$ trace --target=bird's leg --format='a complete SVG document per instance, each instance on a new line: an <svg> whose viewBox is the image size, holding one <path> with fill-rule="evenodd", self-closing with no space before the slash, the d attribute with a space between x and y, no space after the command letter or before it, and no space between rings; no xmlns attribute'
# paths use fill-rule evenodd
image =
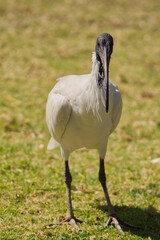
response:
<svg viewBox="0 0 160 240"><path fill-rule="evenodd" d="M64 173L66 188L67 192L68 208L67 218L71 218L70 219L73 217L74 217L73 211L72 208L71 192L71 186L72 178L69 167L68 162L69 161L65 161L65 169Z"/></svg>
<svg viewBox="0 0 160 240"><path fill-rule="evenodd" d="M108 210L109 216L112 215L116 214L115 213L115 212L111 203L107 188L106 183L105 169L104 164L104 159L100 159L100 163L99 174L99 180L102 186L106 199L108 207Z"/></svg>
<svg viewBox="0 0 160 240"><path fill-rule="evenodd" d="M65 161L65 172L64 170L65 181L67 193L68 205L68 210L67 217L66 221L70 223L70 224L76 228L78 228L78 225L75 223L79 222L77 223L81 223L83 222L76 218L75 217L73 213L72 207L71 192L71 186L72 178L69 167L68 161Z"/></svg>
<svg viewBox="0 0 160 240"><path fill-rule="evenodd" d="M66 222L67 222L77 229L79 229L78 225L76 224L78 223L82 223L82 221L76 218L75 217L73 213L72 207L71 192L71 187L72 177L70 172L69 167L68 161L65 161L65 168L64 173L66 188L67 192L68 208L67 218L64 220L58 223L58 225L62 224ZM48 226L52 226L54 224L51 224Z"/></svg>
<svg viewBox="0 0 160 240"><path fill-rule="evenodd" d="M107 222L104 227L106 228L107 227L112 224L113 224L118 231L123 235L125 235L122 229L121 228L120 224L133 228L139 228L139 227L131 225L127 223L126 223L119 218L116 214L111 203L107 188L106 183L105 169L104 164L104 159L101 159L100 157L100 161L99 176L99 180L103 188L103 189L106 199L108 207L108 211L109 217L107 221Z"/></svg>

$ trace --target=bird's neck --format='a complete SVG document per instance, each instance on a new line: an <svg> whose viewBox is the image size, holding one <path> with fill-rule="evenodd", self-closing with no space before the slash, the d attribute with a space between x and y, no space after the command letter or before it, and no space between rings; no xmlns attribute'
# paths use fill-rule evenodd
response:
<svg viewBox="0 0 160 240"><path fill-rule="evenodd" d="M92 54L92 69L91 74L92 78L95 78L95 81L98 77L99 69L100 64L98 60L97 62L96 55L96 54L94 51Z"/></svg>
<svg viewBox="0 0 160 240"><path fill-rule="evenodd" d="M100 63L97 59L96 57L96 53L94 52L93 51L92 58L92 68L91 75L90 84L98 91L99 91L100 94L102 94L102 93L106 88L106 81L104 79L100 79L102 81L99 81L99 76Z"/></svg>
<svg viewBox="0 0 160 240"><path fill-rule="evenodd" d="M96 85L99 89L103 89L101 88L105 89L106 87L106 81L103 79L103 75L101 74L102 76L100 76L100 63L97 59L96 54L97 53L93 52L92 57L92 67L91 76L93 80L94 82L95 80Z"/></svg>
<svg viewBox="0 0 160 240"><path fill-rule="evenodd" d="M96 54L97 53L93 52L92 57L92 69L88 83L86 86L86 90L84 92L85 96L84 97L86 96L87 101L87 105L86 106L88 111L91 109L94 114L98 116L99 119L100 117L100 112L99 112L102 106L103 106L104 110L105 102L105 86L102 85L101 88L99 88L97 83L99 71L99 63L96 58Z"/></svg>

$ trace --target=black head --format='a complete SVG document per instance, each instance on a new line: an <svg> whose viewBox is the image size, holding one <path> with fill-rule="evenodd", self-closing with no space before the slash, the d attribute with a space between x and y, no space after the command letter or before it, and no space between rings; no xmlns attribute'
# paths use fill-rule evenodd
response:
<svg viewBox="0 0 160 240"><path fill-rule="evenodd" d="M113 39L111 35L107 33L103 33L99 35L96 42L96 47L95 47L97 62L98 60L100 64L99 65L98 82L98 86L100 87L104 82L105 80L106 88L106 112L108 112L109 108L109 66L111 55L113 51Z"/></svg>
<svg viewBox="0 0 160 240"><path fill-rule="evenodd" d="M107 33L103 33L99 35L96 42L96 48L95 48L97 60L99 60L99 56L101 52L102 53L105 47L107 51L107 54L110 60L111 55L113 51L113 39L111 35Z"/></svg>

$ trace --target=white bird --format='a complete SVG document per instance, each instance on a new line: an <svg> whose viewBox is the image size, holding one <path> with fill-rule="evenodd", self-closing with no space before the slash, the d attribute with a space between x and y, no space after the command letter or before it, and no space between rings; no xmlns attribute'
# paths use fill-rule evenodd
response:
<svg viewBox="0 0 160 240"><path fill-rule="evenodd" d="M62 158L64 159L65 165L65 182L67 191L68 205L68 210L67 219L59 223L68 222L78 229L77 222L82 222L75 217L72 209L71 192L71 183L72 179L68 161L70 153L77 149L84 147L91 149L97 149L99 154L100 161L99 180L103 188L108 206L109 217L105 226L106 227L113 223L120 233L124 234L119 223L131 226L117 217L111 203L107 189L104 164L104 160L106 152L108 139L110 135L116 127L120 119L122 108L122 102L120 93L117 86L113 82L109 80L109 65L111 56L113 49L113 39L111 35L106 33L103 33L98 36L96 44L95 51L92 56L92 70L90 74L80 75L70 75L58 79L56 84L49 94L46 109L46 120L51 136L50 141L48 145L48 149L53 149L60 146Z"/></svg>

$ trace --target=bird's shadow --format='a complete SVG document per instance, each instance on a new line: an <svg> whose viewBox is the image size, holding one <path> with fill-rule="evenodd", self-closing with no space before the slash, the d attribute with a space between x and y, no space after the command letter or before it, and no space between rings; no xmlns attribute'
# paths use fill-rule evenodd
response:
<svg viewBox="0 0 160 240"><path fill-rule="evenodd" d="M114 206L115 211L119 218L120 218L124 221L133 225L141 227L141 229L127 228L129 227L122 226L122 227L124 231L128 231L129 230L132 234L137 235L143 238L145 238L149 237L153 240L159 240L160 238L160 213L158 213L154 207L150 206L146 209L144 210L138 207L122 206ZM103 205L105 206L96 205L95 207L105 212L107 211L107 206Z"/></svg>

